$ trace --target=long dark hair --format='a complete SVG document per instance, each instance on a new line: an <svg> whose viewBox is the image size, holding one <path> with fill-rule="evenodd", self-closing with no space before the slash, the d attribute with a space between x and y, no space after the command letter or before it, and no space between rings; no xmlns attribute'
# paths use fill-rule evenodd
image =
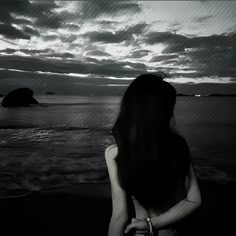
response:
<svg viewBox="0 0 236 236"><path fill-rule="evenodd" d="M144 74L133 80L125 92L121 101L119 115L112 129L112 131L118 147L118 154L116 160L118 168L118 176L121 187L130 194L135 196L144 206L152 206L153 202L164 201L172 194L176 184L175 181L178 174L176 160L173 155L180 155L174 146L183 146L180 138L178 145L171 134L175 133L170 125L170 121L173 116L176 99L176 90L171 84L163 80L162 75Z"/></svg>

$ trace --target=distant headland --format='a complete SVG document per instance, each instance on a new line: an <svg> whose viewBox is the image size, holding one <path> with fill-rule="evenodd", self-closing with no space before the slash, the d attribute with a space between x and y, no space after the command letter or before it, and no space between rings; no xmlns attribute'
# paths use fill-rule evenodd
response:
<svg viewBox="0 0 236 236"><path fill-rule="evenodd" d="M207 95L195 94L185 94L179 93L175 96L184 96L199 97L236 97L236 94L211 94Z"/></svg>

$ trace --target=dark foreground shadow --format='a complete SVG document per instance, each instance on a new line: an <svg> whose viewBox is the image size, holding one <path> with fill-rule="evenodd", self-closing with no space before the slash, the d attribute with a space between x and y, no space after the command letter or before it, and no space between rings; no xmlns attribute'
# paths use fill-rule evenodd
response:
<svg viewBox="0 0 236 236"><path fill-rule="evenodd" d="M10 235L38 236L67 235L79 235L103 236L107 235L107 230L111 212L111 207L110 188L109 184L82 184L75 187L69 187L65 189L52 192L40 192L30 194L24 197L3 199L0 200L1 230L1 235L7 236ZM225 235L233 235L234 230L236 206L236 195L235 191L236 187L236 183L218 184L206 181L199 181L202 194L202 206L189 218L179 223L179 227L180 235L197 236L208 235L206 236Z"/></svg>

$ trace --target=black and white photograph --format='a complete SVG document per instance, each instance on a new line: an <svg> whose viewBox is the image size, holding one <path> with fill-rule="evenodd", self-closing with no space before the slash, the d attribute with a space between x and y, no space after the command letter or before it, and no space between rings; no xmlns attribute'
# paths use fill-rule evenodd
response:
<svg viewBox="0 0 236 236"><path fill-rule="evenodd" d="M122 1L106 0L72 1L34 0L0 0L0 211L1 235L46 236L61 235L100 236L198 236L233 235L236 207L236 139L236 1Z"/></svg>

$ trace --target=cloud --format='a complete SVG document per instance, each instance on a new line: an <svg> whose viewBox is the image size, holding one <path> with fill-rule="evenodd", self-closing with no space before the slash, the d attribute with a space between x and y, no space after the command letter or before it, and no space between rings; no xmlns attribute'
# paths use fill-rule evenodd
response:
<svg viewBox="0 0 236 236"><path fill-rule="evenodd" d="M63 21L61 17L54 11L58 6L52 1L41 1L15 0L10 1L6 0L1 0L0 5L0 34L4 35L6 38L15 39L25 39L29 40L33 36L40 36L38 29L43 28L41 27L56 29L60 27ZM22 26L20 28L16 28L14 24ZM38 28L36 29L32 28L33 26Z"/></svg>
<svg viewBox="0 0 236 236"><path fill-rule="evenodd" d="M131 52L128 57L131 58L141 58L145 56L149 55L150 51L148 50L137 50L132 52Z"/></svg>
<svg viewBox="0 0 236 236"><path fill-rule="evenodd" d="M215 16L203 16L199 17L196 17L194 20L194 22L199 23L205 23L214 17Z"/></svg>
<svg viewBox="0 0 236 236"><path fill-rule="evenodd" d="M182 27L180 23L178 22L176 22L168 26L167 30L173 32L175 32L181 29Z"/></svg>
<svg viewBox="0 0 236 236"><path fill-rule="evenodd" d="M32 72L40 70L40 71L66 74L70 73L89 74L94 74L100 76L125 77L135 77L140 74L147 72L147 68L146 68L145 64L140 63L120 62L113 60L96 60L100 63L95 63L80 61L69 61L65 63L63 60L57 61L50 59L43 59L31 57L13 56L0 56L0 68L10 69L14 69L26 71L30 71ZM128 68L125 66L129 66Z"/></svg>
<svg viewBox="0 0 236 236"><path fill-rule="evenodd" d="M9 24L1 24L0 22L0 34L1 34L9 38L14 39L18 39L16 38L23 39L30 39L30 36L19 30Z"/></svg>
<svg viewBox="0 0 236 236"><path fill-rule="evenodd" d="M40 27L45 27L49 28L56 29L60 27L63 21L61 17L60 16L51 14L52 15L44 15L44 16L37 19L36 21L36 25Z"/></svg>
<svg viewBox="0 0 236 236"><path fill-rule="evenodd" d="M77 38L77 36L73 34L67 33L69 34L63 34L65 35L61 34L62 35L58 34L54 33L54 34L43 35L41 36L44 41L50 41L61 40L62 43L70 43L74 42Z"/></svg>
<svg viewBox="0 0 236 236"><path fill-rule="evenodd" d="M148 26L148 24L144 23L140 23L135 25L129 26L125 29L125 30L127 34L142 34Z"/></svg>
<svg viewBox="0 0 236 236"><path fill-rule="evenodd" d="M236 34L232 34L214 35L202 37L187 37L183 35L175 34L168 32L152 32L146 35L146 42L151 44L164 43L166 46L162 53L166 55L155 56L149 62L159 62L163 65L168 66L168 70L175 76L190 77L197 79L201 77L217 78L236 77L236 69L234 63L236 60ZM183 70L183 72L177 72ZM175 53L174 55L170 53Z"/></svg>
<svg viewBox="0 0 236 236"><path fill-rule="evenodd" d="M215 35L203 37L195 37L188 40L186 46L192 48L217 48L217 47L221 48L232 47L236 47L236 34L229 34L227 35Z"/></svg>
<svg viewBox="0 0 236 236"><path fill-rule="evenodd" d="M2 0L0 3L0 21L8 26L14 24L12 23L19 24L23 24L32 25L32 22L34 22L34 25L40 27L57 28L61 25L62 21L62 20L57 14L57 13L53 11L58 7L54 2L55 1L31 1L31 2L27 0L12 0L10 1L6 0ZM31 22L27 19L22 18L20 17L25 16L27 17L36 20ZM7 36L9 35L4 35Z"/></svg>
<svg viewBox="0 0 236 236"><path fill-rule="evenodd" d="M58 35L56 34L53 34L49 35L42 35L42 39L46 41L53 41L58 39Z"/></svg>
<svg viewBox="0 0 236 236"><path fill-rule="evenodd" d="M120 22L112 20L99 20L96 22L103 26L107 26L116 25L120 24Z"/></svg>
<svg viewBox="0 0 236 236"><path fill-rule="evenodd" d="M70 43L74 42L77 38L77 36L72 34L69 34L65 36L61 36L60 39L62 42L66 43Z"/></svg>
<svg viewBox="0 0 236 236"><path fill-rule="evenodd" d="M207 75L209 76L228 77L235 77L236 79L236 70L235 66L236 56L236 48L207 48L196 51L194 51L187 53L187 55L191 60L191 64L196 70L201 71Z"/></svg>
<svg viewBox="0 0 236 236"><path fill-rule="evenodd" d="M188 39L188 38L184 36L179 34L175 34L170 32L151 32L146 35L145 40L147 44L155 44L159 43L174 44L178 44L186 42Z"/></svg>
<svg viewBox="0 0 236 236"><path fill-rule="evenodd" d="M112 56L110 54L100 50L91 50L89 51L88 51L84 54L87 56L98 56L107 57Z"/></svg>
<svg viewBox="0 0 236 236"><path fill-rule="evenodd" d="M15 24L22 25L32 25L32 21L26 19L20 18L15 18L14 21Z"/></svg>
<svg viewBox="0 0 236 236"><path fill-rule="evenodd" d="M95 42L112 43L121 43L121 42L129 40L129 41L133 40L133 38L132 34L127 34L127 32L122 30L123 31L111 32L107 31L103 32L99 32L97 31L91 32L84 34L84 37L87 37L91 40L89 41Z"/></svg>
<svg viewBox="0 0 236 236"><path fill-rule="evenodd" d="M6 0L1 0L0 5L0 21L9 24L7 23L12 23L14 19L11 15L10 13L12 13L23 14L30 4L28 0L14 0L10 1Z"/></svg>
<svg viewBox="0 0 236 236"><path fill-rule="evenodd" d="M187 43L189 39L188 38L184 36L179 34L175 34L170 32L149 32L145 37L144 41L148 44L152 45L161 43L162 44L166 45L166 47L163 52L164 53L172 53L184 51L186 43Z"/></svg>
<svg viewBox="0 0 236 236"><path fill-rule="evenodd" d="M41 50L29 49L22 49L16 50L18 49L5 48L7 49L0 50L0 54L1 52L3 53L12 54L16 52L22 52L28 54L32 54L30 55L37 54L48 53L52 50L48 49Z"/></svg>
<svg viewBox="0 0 236 236"><path fill-rule="evenodd" d="M14 23L15 18L10 14L13 13L17 15L21 15L39 18L45 16L53 14L53 9L57 7L57 5L53 2L55 1L43 1L41 2L37 1L33 1L31 2L27 0L10 0L12 1L5 0L1 0L0 5L1 12L5 12L4 17L1 18L3 18L5 23Z"/></svg>
<svg viewBox="0 0 236 236"><path fill-rule="evenodd" d="M24 32L27 34L36 36L40 36L39 31L30 27L26 26L24 28Z"/></svg>
<svg viewBox="0 0 236 236"><path fill-rule="evenodd" d="M64 28L66 28L70 30L71 31L76 31L80 29L80 26L76 24L70 23L66 23L61 26Z"/></svg>
<svg viewBox="0 0 236 236"><path fill-rule="evenodd" d="M74 58L74 55L70 53L66 52L68 53L53 53L45 54L42 56L49 57L55 57L64 59L69 58Z"/></svg>
<svg viewBox="0 0 236 236"><path fill-rule="evenodd" d="M116 16L123 13L129 14L136 13L141 11L139 4L133 1L126 2L116 1L104 0L101 0L97 1L79 1L80 7L79 6L80 12L80 16L84 19L98 18L100 16L105 15L112 16Z"/></svg>
<svg viewBox="0 0 236 236"><path fill-rule="evenodd" d="M1 8L1 2L0 5L0 22L3 23L7 23L11 22L12 18L9 12L7 11L3 8Z"/></svg>
<svg viewBox="0 0 236 236"><path fill-rule="evenodd" d="M165 55L155 56L151 58L149 62L160 62L172 59L178 59L179 56L177 55L166 55L168 54Z"/></svg>
<svg viewBox="0 0 236 236"><path fill-rule="evenodd" d="M143 33L143 32L147 26L147 24L145 23L140 23L140 24L129 26L121 30L115 31L116 32L106 31L101 32L99 31L95 31L86 33L82 36L89 38L91 42L95 42L112 43L120 43L125 41L129 41L130 42L134 40L133 34L139 34Z"/></svg>
<svg viewBox="0 0 236 236"><path fill-rule="evenodd" d="M171 33L172 32L149 32L145 37L145 41L146 43L151 45L155 44L162 43L166 45L166 49L162 52L165 53L184 52L186 48L215 48L220 47L218 48L236 47L236 34L220 35L214 35L202 37L194 37L190 38L183 35Z"/></svg>

